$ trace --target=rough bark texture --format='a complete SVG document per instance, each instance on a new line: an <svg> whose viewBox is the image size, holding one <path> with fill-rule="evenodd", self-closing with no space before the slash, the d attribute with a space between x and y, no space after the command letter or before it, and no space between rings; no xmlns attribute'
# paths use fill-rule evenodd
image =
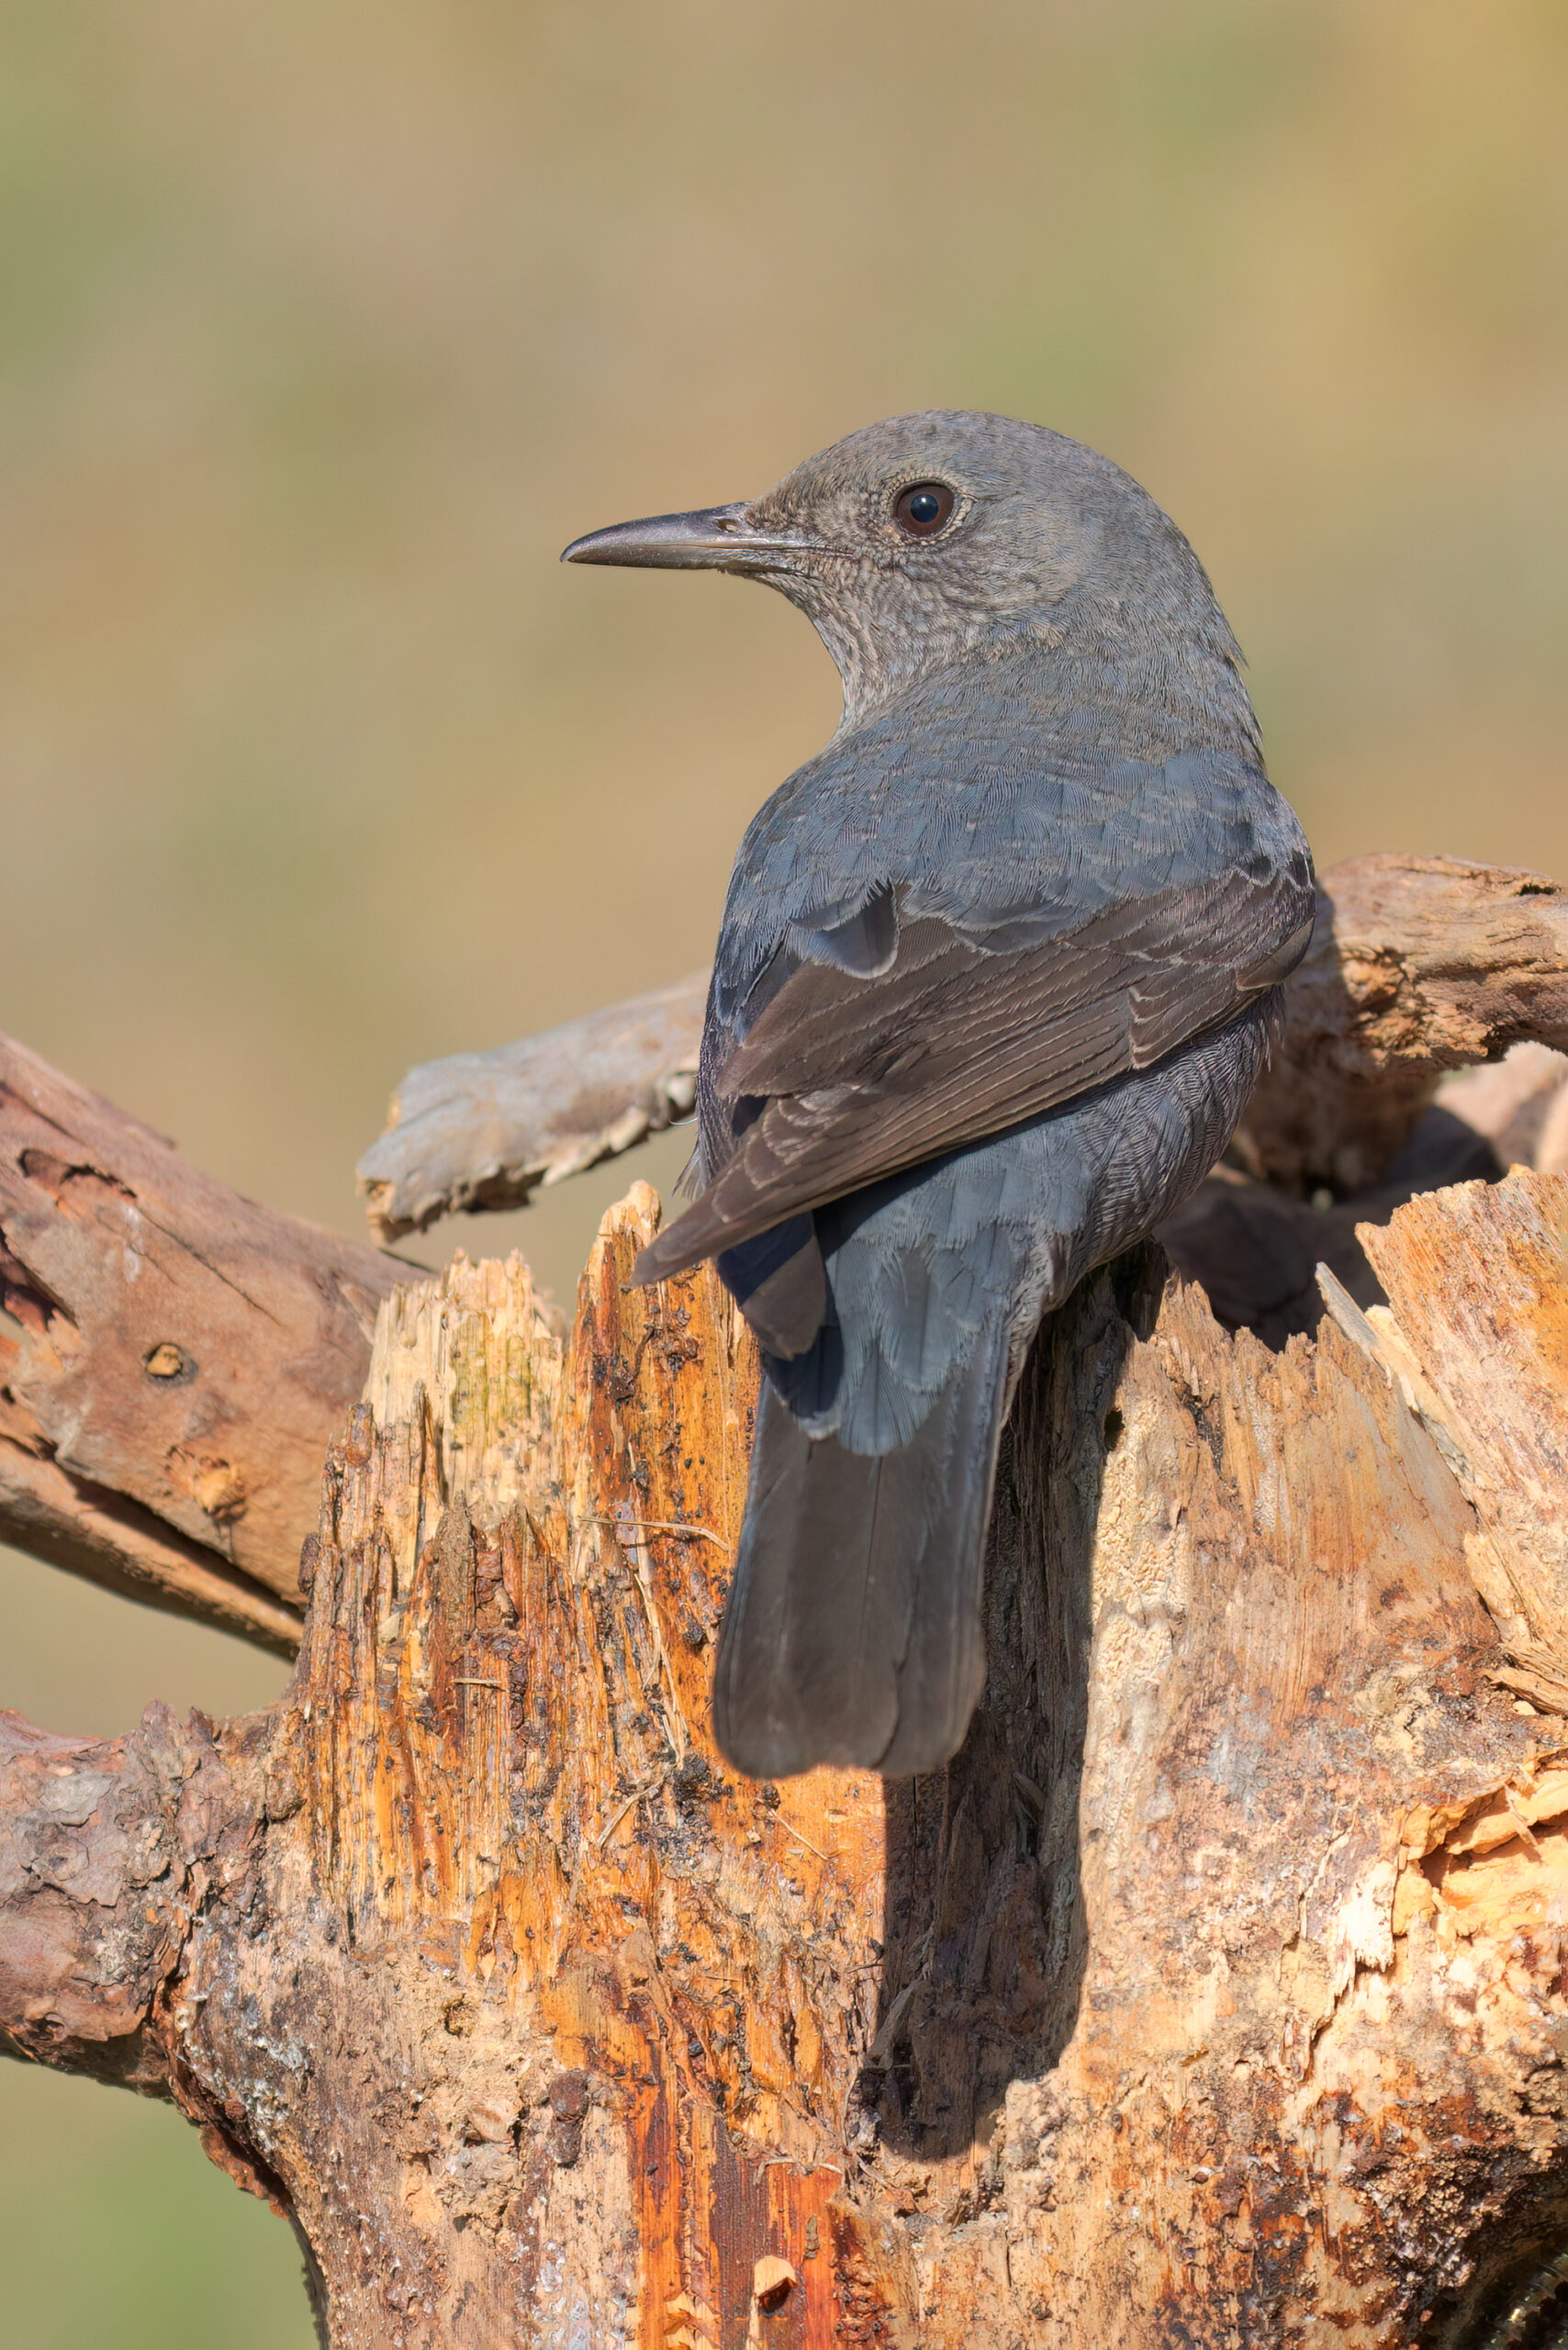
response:
<svg viewBox="0 0 1568 2350"><path fill-rule="evenodd" d="M8 1040L0 1039L0 1301L17 1335L0 1334L0 1538L113 1587L196 1613L290 1653L300 1637L297 1553L313 1522L324 1447L362 1391L376 1307L410 1269L377 1252L252 1203L187 1165L168 1142Z"/></svg>
<svg viewBox="0 0 1568 2350"><path fill-rule="evenodd" d="M1495 1059L1520 1040L1568 1051L1568 891L1540 875L1446 859L1385 856L1349 861L1323 877L1315 943L1290 984L1282 1045L1249 1106L1240 1142L1240 1162L1252 1173L1300 1192L1324 1185L1338 1193L1360 1192L1383 1175L1445 1071Z"/></svg>
<svg viewBox="0 0 1568 2350"><path fill-rule="evenodd" d="M273 1713L218 1729L154 1714L133 1740L84 1749L16 1729L0 1823L0 2024L33 2056L162 2086L206 2126L210 2150L290 2211L308 2242L331 2343L348 2345L902 2345L903 2350L1472 2343L1568 2232L1568 1687L1541 1667L1524 1698L1475 1586L1514 1595L1510 1636L1568 1666L1556 1527L1568 1496L1568 1181L1523 1172L1404 1206L1371 1242L1391 1305L1368 1317L1338 1292L1318 1335L1272 1355L1143 1255L1089 1282L1035 1353L1004 1458L988 1589L991 1681L969 1741L945 1775L908 1784L823 1773L772 1789L735 1779L709 1742L707 1673L740 1501L754 1373L745 1333L707 1270L652 1294L622 1286L655 1210L644 1186L606 1222L566 1351L534 1313L522 1267L466 1266L384 1309L366 1405L330 1467L297 1679Z"/></svg>

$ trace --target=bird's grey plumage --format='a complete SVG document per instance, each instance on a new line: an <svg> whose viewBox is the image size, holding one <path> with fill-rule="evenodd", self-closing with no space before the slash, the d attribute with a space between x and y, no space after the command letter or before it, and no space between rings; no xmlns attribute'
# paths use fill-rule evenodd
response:
<svg viewBox="0 0 1568 2350"><path fill-rule="evenodd" d="M711 565L766 577L808 611L842 670L846 711L832 744L780 788L749 827L736 858L714 968L699 1082L700 1196L640 1258L636 1278L656 1280L711 1256L761 1339L767 1373L745 1524L716 1672L719 1741L743 1769L774 1776L828 1761L909 1773L939 1764L959 1744L983 1680L979 1583L1000 1427L1036 1324L1088 1270L1150 1230L1201 1179L1229 1138L1257 1075L1283 979L1308 944L1315 908L1311 863L1298 824L1267 780L1234 642L1192 549L1150 498L1106 459L1043 429L970 413L935 412L874 425L806 464L756 505L619 527L567 550L575 559ZM926 483L940 520L923 539L900 519Z"/></svg>

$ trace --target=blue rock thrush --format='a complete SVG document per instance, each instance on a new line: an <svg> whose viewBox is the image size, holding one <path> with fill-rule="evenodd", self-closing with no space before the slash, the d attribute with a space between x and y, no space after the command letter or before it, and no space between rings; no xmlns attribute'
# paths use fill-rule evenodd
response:
<svg viewBox="0 0 1568 2350"><path fill-rule="evenodd" d="M1230 1138L1266 1054L1284 979L1306 949L1316 912L1312 860L1295 817L1268 781L1236 643L1188 542L1146 492L1108 459L1053 431L983 413L930 411L873 424L804 464L756 502L626 523L577 541L572 562L720 569L767 581L811 618L841 671L845 716L830 744L775 792L742 840L723 915L700 1052L697 1199L637 1259L639 1284L713 1259L762 1345L765 1374L744 1528L715 1667L719 1744L744 1773L776 1777L829 1762L905 1774L940 1766L959 1746L985 1680L980 1573L1001 1431L1035 1331L1088 1271L1147 1235L1202 1179Z"/></svg>

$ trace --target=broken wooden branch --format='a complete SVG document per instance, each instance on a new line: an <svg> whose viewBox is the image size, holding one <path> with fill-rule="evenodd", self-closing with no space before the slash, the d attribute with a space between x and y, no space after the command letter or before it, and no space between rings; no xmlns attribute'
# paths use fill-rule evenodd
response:
<svg viewBox="0 0 1568 2350"><path fill-rule="evenodd" d="M400 1275L396 1262L248 1202L187 1167L162 1140L14 1046L0 1046L0 1277L17 1336L0 1335L0 1536L107 1585L199 1614L285 1649L298 1638L295 1557L310 1517L320 1454L363 1381L373 1309ZM1327 1261L1363 1305L1383 1295L1356 1233L1432 1185L1488 1173L1528 1148L1543 1169L1568 1162L1568 1091L1551 1046L1568 1039L1568 914L1560 890L1538 878L1435 860L1377 858L1338 868L1327 881L1321 934L1294 989L1285 1044L1238 1139L1238 1156L1263 1181L1222 1169L1161 1236L1182 1271L1205 1284L1224 1321L1279 1342L1317 1321L1316 1264ZM410 1073L396 1123L362 1168L386 1230L407 1230L452 1207L506 1204L666 1125L689 1106L704 983L700 977L497 1054L460 1056ZM1548 1042L1490 1077L1452 1080L1436 1111L1426 1107L1444 1067L1500 1052L1530 1027ZM1371 1167L1378 1179L1346 1189L1338 1179Z"/></svg>
<svg viewBox="0 0 1568 2350"><path fill-rule="evenodd" d="M1513 1044L1527 1040L1568 1052L1568 890L1540 875L1442 858L1383 856L1350 860L1322 877L1319 923L1308 956L1288 983L1284 1035L1248 1111L1237 1154L1248 1171L1302 1194L1322 1186L1340 1195L1361 1192L1381 1179L1407 1138L1444 1072L1498 1059Z"/></svg>
<svg viewBox="0 0 1568 2350"><path fill-rule="evenodd" d="M373 1309L400 1276L397 1262L246 1201L185 1165L168 1144L15 1046L0 1045L0 1279L17 1336L0 1335L0 1537L110 1586L198 1614L287 1650L299 1635L295 1560L311 1515L320 1455L364 1380ZM1319 1318L1316 1267L1326 1261L1363 1306L1383 1295L1357 1236L1422 1189L1484 1174L1529 1151L1543 1169L1568 1164L1568 1066L1543 1044L1495 1071L1450 1080L1435 1109L1425 1107L1445 1066L1503 1050L1529 1026L1559 1046L1568 1033L1568 916L1561 892L1541 878L1429 859L1363 859L1327 877L1320 936L1295 988L1284 1047L1250 1111L1238 1153L1265 1181L1224 1168L1161 1234L1177 1265L1207 1289L1223 1320L1279 1343ZM407 1229L454 1205L502 1205L636 1140L689 1107L704 983L700 977L495 1055L458 1056L406 1080L402 1115L368 1160L388 1229ZM1400 1149L1371 1183L1301 1195L1314 1171L1374 1167L1396 1139Z"/></svg>
<svg viewBox="0 0 1568 2350"><path fill-rule="evenodd" d="M167 1141L8 1040L0 1039L0 1299L15 1335L0 1335L0 1538L118 1590L204 1617L290 1652L299 1638L297 1554L312 1524L324 1447L361 1393L376 1307L410 1269L372 1249L252 1203L188 1165Z"/></svg>
<svg viewBox="0 0 1568 2350"><path fill-rule="evenodd" d="M416 1067L404 1077L391 1103L387 1130L361 1158L357 1171L368 1217L379 1235L389 1239L421 1229L451 1212L476 1213L524 1205L532 1192L615 1157L689 1114L695 1100L695 1078L708 979L703 971L670 987L628 1000L540 1035L486 1052L461 1053Z"/></svg>

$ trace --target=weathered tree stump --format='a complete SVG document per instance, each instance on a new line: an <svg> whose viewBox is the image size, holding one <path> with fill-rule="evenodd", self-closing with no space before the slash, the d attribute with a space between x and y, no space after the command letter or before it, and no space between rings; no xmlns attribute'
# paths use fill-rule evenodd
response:
<svg viewBox="0 0 1568 2350"><path fill-rule="evenodd" d="M0 2024L28 2054L173 2096L238 2177L273 2198L301 2232L333 2350L414 2344L938 2349L1473 2342L1568 2232L1568 1179L1522 1173L1417 1199L1369 1239L1390 1304L1368 1316L1337 1291L1319 1333L1276 1352L1222 1327L1152 1248L1088 1282L1035 1353L1008 1438L989 1572L989 1688L967 1747L942 1777L903 1784L826 1772L771 1788L736 1778L710 1742L707 1676L741 1501L755 1371L745 1333L709 1271L645 1293L622 1286L657 1208L644 1186L607 1220L565 1346L534 1307L521 1264L455 1266L383 1307L365 1404L330 1462L297 1679L270 1713L221 1727L153 1712L130 1740L81 1746L12 1725L0 1803Z"/></svg>
<svg viewBox="0 0 1568 2350"><path fill-rule="evenodd" d="M333 2346L961 2350L1544 2344L1506 2312L1545 2298L1568 2232L1568 903L1540 877L1384 857L1331 874L1279 1057L1225 1168L1150 1247L1087 1282L1036 1347L1006 1439L988 1572L990 1683L969 1741L945 1774L914 1783L834 1774L759 1787L723 1766L708 1729L711 1655L741 1511L756 1372L747 1335L709 1271L644 1293L623 1284L658 1205L644 1186L607 1221L566 1337L535 1306L523 1266L454 1264L439 1282L226 1192L134 1122L0 1040L0 1531L76 1570L301 1651L293 1686L269 1713L222 1726L154 1707L132 1738L88 1744L0 1723L0 2049L174 2098L219 2162L293 2219ZM681 1106L698 991L689 985L528 1045L417 1073L371 1192L383 1230L510 1196L622 1147ZM364 1387L296 1575L326 1436Z"/></svg>

